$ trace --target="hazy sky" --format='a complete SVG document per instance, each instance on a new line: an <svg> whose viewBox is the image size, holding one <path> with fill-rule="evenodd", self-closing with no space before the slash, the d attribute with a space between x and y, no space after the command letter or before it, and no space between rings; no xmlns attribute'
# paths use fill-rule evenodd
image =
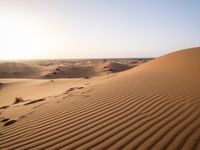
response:
<svg viewBox="0 0 200 150"><path fill-rule="evenodd" d="M191 47L200 46L200 0L0 0L0 59L4 59L53 58L79 58L102 57L150 57L159 56L179 49Z"/></svg>

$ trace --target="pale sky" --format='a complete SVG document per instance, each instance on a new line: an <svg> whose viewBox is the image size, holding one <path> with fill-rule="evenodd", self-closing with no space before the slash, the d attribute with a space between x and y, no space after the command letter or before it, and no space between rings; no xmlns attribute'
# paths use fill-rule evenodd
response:
<svg viewBox="0 0 200 150"><path fill-rule="evenodd" d="M24 59L69 58L108 58L131 57L156 57L179 49L200 46L200 0L0 0L0 59Z"/></svg>

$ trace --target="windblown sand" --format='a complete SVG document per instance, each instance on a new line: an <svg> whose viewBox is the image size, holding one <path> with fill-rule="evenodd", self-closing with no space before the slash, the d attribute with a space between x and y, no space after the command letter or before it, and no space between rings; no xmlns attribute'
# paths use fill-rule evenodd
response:
<svg viewBox="0 0 200 150"><path fill-rule="evenodd" d="M103 71L95 71L95 73L89 74L91 78L56 79L46 75L46 79L41 79L47 74L41 74L35 73L34 77L42 77L39 79L1 79L0 90L1 106L0 113L1 126L0 127L0 149L101 149L163 149L167 149L171 150L176 149L200 149L200 47L175 52L150 61L128 70L120 72L108 74ZM17 92L24 96L24 101L14 104L10 103L12 98ZM6 96L2 96L7 93L8 102L5 100ZM64 71L63 75L68 75L68 71ZM101 65L97 63L98 68L101 70ZM67 67L61 66L62 70ZM45 70L49 72L49 68ZM24 93L20 89L25 90ZM53 75L57 76L57 73Z"/></svg>

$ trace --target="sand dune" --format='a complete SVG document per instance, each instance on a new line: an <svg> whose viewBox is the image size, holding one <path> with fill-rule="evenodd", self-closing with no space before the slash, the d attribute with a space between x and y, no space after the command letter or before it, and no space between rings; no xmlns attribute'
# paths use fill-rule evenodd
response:
<svg viewBox="0 0 200 150"><path fill-rule="evenodd" d="M127 70L138 65L142 62L142 63L146 62L146 59L142 59L142 61L136 60L138 59L124 59L126 60L119 59L111 60L113 59L102 60L104 59L95 60L97 59L91 60L86 60L82 59L84 60L56 60L30 61L8 62L1 62L0 65L0 78L20 78L33 79L31 78L38 79L46 79L67 78L77 78L94 77L104 75L111 73Z"/></svg>
<svg viewBox="0 0 200 150"><path fill-rule="evenodd" d="M44 97L52 96L57 95L63 93L66 89L72 87L70 86L82 85L83 83L82 81L78 80L72 80L74 79L69 80L65 79L49 80L45 80L29 79L5 79L0 81L4 82L4 84L1 89L0 96L0 106L8 105L13 103L16 97L21 97L26 100L43 98Z"/></svg>
<svg viewBox="0 0 200 150"><path fill-rule="evenodd" d="M76 67L70 66L66 66L62 67L59 67L54 70L56 71L51 72L44 77L51 78L64 78L62 77L71 78L81 78L95 76L96 74L95 68L91 66L79 66L81 67L77 66Z"/></svg>
<svg viewBox="0 0 200 150"><path fill-rule="evenodd" d="M32 78L38 75L39 71L39 68L37 67L33 67L23 63L11 62L7 62L5 63L0 63L0 78Z"/></svg>
<svg viewBox="0 0 200 150"><path fill-rule="evenodd" d="M186 149L200 149L200 66L200 48L194 48L175 52L161 57L141 65L132 69L109 76L95 78L87 80L82 79L83 84L67 87L65 93L53 96L46 97L45 100L36 102L29 105L12 105L6 109L1 109L0 145L0 149L91 149L159 149ZM9 121L12 123L4 124Z"/></svg>
<svg viewBox="0 0 200 150"><path fill-rule="evenodd" d="M120 72L132 68L132 66L128 64L123 64L115 62L110 62L110 61L105 63L103 62L92 62L85 64L74 65L68 66L63 66L57 67L54 71L49 73L50 74L45 75L44 78L54 78L52 79L59 78L64 78L62 77L71 78L88 78L92 77L99 76L111 73Z"/></svg>
<svg viewBox="0 0 200 150"><path fill-rule="evenodd" d="M104 66L104 69L107 69L107 71L116 72L118 72L130 69L132 67L126 64L122 64L114 62L110 62L108 63Z"/></svg>

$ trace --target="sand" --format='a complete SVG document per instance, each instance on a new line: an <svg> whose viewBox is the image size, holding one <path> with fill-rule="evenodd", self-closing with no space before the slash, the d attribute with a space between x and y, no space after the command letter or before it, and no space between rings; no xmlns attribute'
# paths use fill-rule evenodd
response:
<svg viewBox="0 0 200 150"><path fill-rule="evenodd" d="M27 61L23 60L15 62L0 62L0 78L8 78L29 79L47 79L68 78L78 78L93 77L100 76L108 74L115 72L120 72L134 67L149 60L150 59L141 59L143 60L137 59L92 59L68 60L64 60L60 59L62 60L33 60Z"/></svg>
<svg viewBox="0 0 200 150"><path fill-rule="evenodd" d="M0 149L99 149L162 149L186 149L200 149L200 64L200 48L192 48L175 52L155 59L132 68L126 67L128 65L117 62L105 61L107 62L84 62L84 67L88 63L91 65L93 63L95 67L95 75L92 73L89 79L75 77L64 79L60 78L55 75L52 82L52 77L48 77L44 79L37 75L37 79L0 79L1 85L0 93L9 93L7 97L9 101L4 100L1 95L0 124ZM14 104L11 103L17 90L24 96L24 101ZM121 72L109 71L103 72L105 64L108 66L116 66L122 68ZM26 90L25 92L18 90L20 89ZM66 68L63 64L62 68ZM67 65L67 69L71 68Z"/></svg>

